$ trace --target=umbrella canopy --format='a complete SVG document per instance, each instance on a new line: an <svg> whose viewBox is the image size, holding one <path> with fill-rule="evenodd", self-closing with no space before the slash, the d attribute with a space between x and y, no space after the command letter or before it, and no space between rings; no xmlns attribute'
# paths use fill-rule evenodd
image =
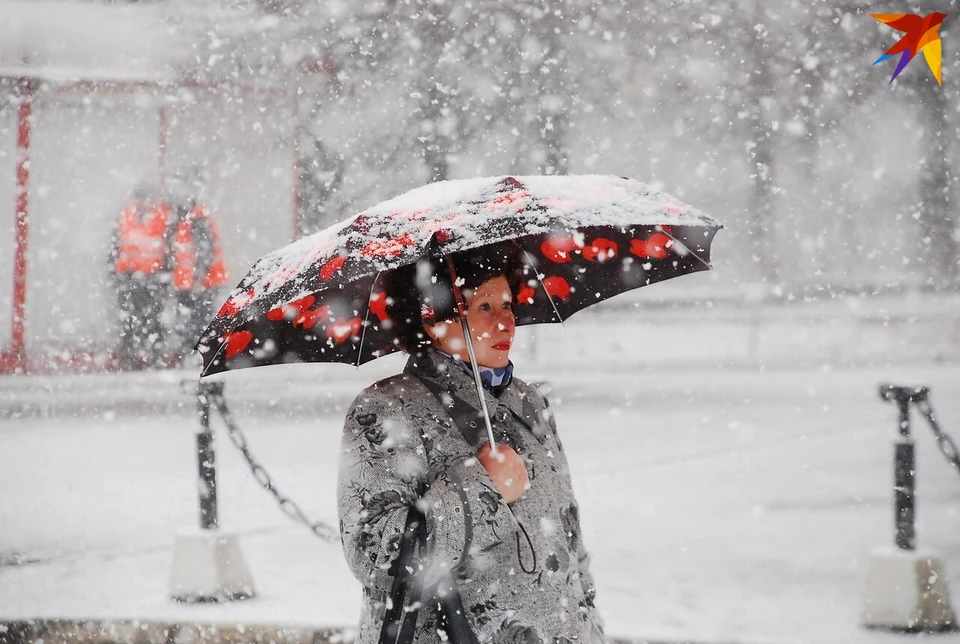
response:
<svg viewBox="0 0 960 644"><path fill-rule="evenodd" d="M642 183L622 177L589 175L499 177L437 182L409 192L364 211L343 222L260 258L231 294L197 344L203 359L203 376L244 367L297 362L341 362L359 365L400 349L387 310L386 276L392 271L427 257L437 258L489 247L512 247L534 276L516 294L515 311L518 325L557 322L590 305L623 292L673 277L710 268L710 245L720 225L706 214Z"/></svg>

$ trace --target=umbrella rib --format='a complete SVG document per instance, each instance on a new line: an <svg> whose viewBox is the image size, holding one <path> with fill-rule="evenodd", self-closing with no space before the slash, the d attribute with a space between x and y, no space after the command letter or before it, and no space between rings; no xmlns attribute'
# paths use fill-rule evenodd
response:
<svg viewBox="0 0 960 644"><path fill-rule="evenodd" d="M712 269L712 266L693 251L685 244L666 230L662 226L658 226L660 232L682 247L704 265L708 269Z"/></svg>
<svg viewBox="0 0 960 644"><path fill-rule="evenodd" d="M565 321L556 306L555 302L546 287L542 279L541 274L537 268L529 251L522 249L528 264L536 271L537 279L548 299L558 320L562 323Z"/></svg>
<svg viewBox="0 0 960 644"><path fill-rule="evenodd" d="M233 330L231 330L228 335L223 341L218 349L216 353L207 365L203 370L198 379L202 379L213 365L216 360L225 349L229 340L233 333Z"/></svg>
<svg viewBox="0 0 960 644"><path fill-rule="evenodd" d="M372 282L367 301L367 307L363 323L363 328L358 346L357 358L354 366L359 368L362 357L362 350L368 325L370 310L370 299L372 296L378 280L382 272L378 271Z"/></svg>

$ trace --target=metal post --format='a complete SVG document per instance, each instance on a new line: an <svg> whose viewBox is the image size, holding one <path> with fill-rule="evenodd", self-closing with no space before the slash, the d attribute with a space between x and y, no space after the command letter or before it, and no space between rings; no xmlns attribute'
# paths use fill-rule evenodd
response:
<svg viewBox="0 0 960 644"><path fill-rule="evenodd" d="M900 438L895 444L894 463L894 507L895 541L898 548L905 550L914 550L916 546L915 514L915 453L914 444L910 432L909 407L912 401L925 399L927 390L922 387L915 388L881 385L879 392L881 399L897 403L899 412L898 427Z"/></svg>
<svg viewBox="0 0 960 644"><path fill-rule="evenodd" d="M216 530L218 526L217 498L214 441L214 435L210 428L210 419L211 397L217 395L222 395L223 383L198 383L197 387L198 413L200 428L196 436L198 462L200 526L205 530Z"/></svg>
<svg viewBox="0 0 960 644"><path fill-rule="evenodd" d="M905 550L914 550L916 545L915 520L915 458L913 441L908 439L902 439L895 444L895 460L894 467L895 483L894 487L895 501L895 541L898 548Z"/></svg>
<svg viewBox="0 0 960 644"><path fill-rule="evenodd" d="M914 442L910 432L909 406L917 403L924 415L932 416L927 399L929 391L926 387L907 387L884 384L879 387L879 395L883 400L898 404L899 420L898 424L899 436L895 444L894 474L895 480L894 497L895 542L898 550L880 549L871 554L860 623L865 627L915 631L940 631L951 630L957 622L951 606L942 563L939 557L927 549L921 552L916 551L915 510L915 487L916 467Z"/></svg>
<svg viewBox="0 0 960 644"><path fill-rule="evenodd" d="M895 397L899 407L899 421L898 426L901 438L895 445L894 472L895 516L895 542L898 548L906 550L914 550L916 545L915 520L915 456L914 443L910 435L909 405L911 398L899 389Z"/></svg>
<svg viewBox="0 0 960 644"><path fill-rule="evenodd" d="M223 383L212 383L187 380L180 382L184 393L196 396L200 428L197 433L198 483L201 531L189 530L178 535L174 545L170 579L170 595L174 600L186 602L227 601L255 596L253 580L244 560L236 533L218 530L214 437L210 427L210 408L223 412Z"/></svg>
<svg viewBox="0 0 960 644"><path fill-rule="evenodd" d="M26 280L29 212L29 184L33 94L36 88L36 80L29 78L20 78L15 81L18 98L17 125L15 239L15 247L13 267L13 283L11 338L9 353L4 355L0 369L4 372L14 372L19 369L27 370L27 364L25 344L25 329L27 286Z"/></svg>

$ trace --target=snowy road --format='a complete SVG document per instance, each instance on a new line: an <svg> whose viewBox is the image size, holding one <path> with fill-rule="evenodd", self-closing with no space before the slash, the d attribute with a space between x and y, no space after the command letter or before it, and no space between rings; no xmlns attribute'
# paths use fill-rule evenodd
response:
<svg viewBox="0 0 960 644"><path fill-rule="evenodd" d="M917 366L905 369L675 371L665 374L553 375L554 401L582 507L586 543L592 552L600 606L610 634L665 639L754 642L903 642L904 636L862 630L857 623L866 556L872 548L892 544L892 441L896 431L894 407L878 399L875 386L882 381L928 384L944 429L960 439L960 366ZM299 624L350 625L356 618L359 590L342 561L338 544L325 544L286 519L254 482L221 430L219 446L221 525L239 533L260 594L255 600L222 606L180 606L165 598L171 543L176 530L196 525L192 422L185 418L107 415L94 418L1 420L0 434L0 558L23 560L23 565L0 567L0 618L77 617L286 622ZM239 418L254 450L281 487L317 518L333 521L339 416ZM915 422L918 450L918 543L943 555L956 608L960 595L960 478L936 449L927 426ZM958 634L933 637L937 643L960 642Z"/></svg>

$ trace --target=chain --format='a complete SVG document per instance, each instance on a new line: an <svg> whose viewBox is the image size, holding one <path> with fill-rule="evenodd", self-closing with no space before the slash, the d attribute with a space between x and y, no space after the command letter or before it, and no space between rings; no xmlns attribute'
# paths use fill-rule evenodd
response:
<svg viewBox="0 0 960 644"><path fill-rule="evenodd" d="M256 481L275 498L281 509L289 518L308 527L315 535L324 540L330 542L339 540L339 532L328 524L311 521L294 501L282 495L274 484L271 477L264 467L258 463L251 453L248 446L244 435L233 419L222 393L217 393L209 396L211 404L219 412L227 427L230 439L242 454L250 469Z"/></svg>
<svg viewBox="0 0 960 644"><path fill-rule="evenodd" d="M957 469L958 474L960 474L960 452L952 438L941 430L937 422L931 405L925 397L924 399L916 402L918 409L925 417L929 423L934 434L938 445L940 449L949 462Z"/></svg>

